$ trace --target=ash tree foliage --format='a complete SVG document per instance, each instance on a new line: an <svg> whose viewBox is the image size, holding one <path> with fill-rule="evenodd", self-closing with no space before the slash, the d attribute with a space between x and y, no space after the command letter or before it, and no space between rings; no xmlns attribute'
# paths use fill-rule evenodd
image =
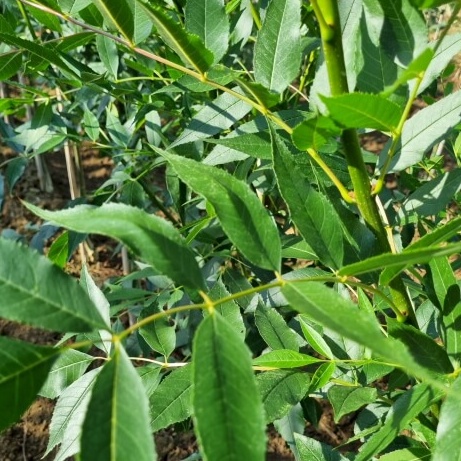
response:
<svg viewBox="0 0 461 461"><path fill-rule="evenodd" d="M80 461L156 460L153 433L177 423L195 431L200 449L194 459L259 461L266 457L266 425L272 422L299 460L453 460L461 452L460 421L461 300L459 279L461 218L457 216L461 183L461 93L450 81L453 57L461 51L461 34L456 26L460 5L436 0L274 0L255 2L248 0L23 0L0 3L0 81L11 92L0 99L2 140L18 154L2 166L0 199L14 191L30 160L64 148L66 144L94 149L114 162L112 177L97 190L81 195L62 210L48 210L23 202L43 223L30 243L5 230L0 241L0 317L64 334L57 347L38 346L0 337L0 429L16 422L38 394L56 399L47 452L55 451L57 461L79 454ZM84 265L79 282L62 271L77 245L95 233L113 238L129 250L132 273L97 286ZM334 448L304 435L305 423L318 424L318 397L330 401L335 419L354 414L354 433L348 441L361 441L359 450ZM60 229L46 256L41 255L44 240ZM34 106L33 117L25 118L25 105ZM370 139L385 140L374 150Z"/></svg>

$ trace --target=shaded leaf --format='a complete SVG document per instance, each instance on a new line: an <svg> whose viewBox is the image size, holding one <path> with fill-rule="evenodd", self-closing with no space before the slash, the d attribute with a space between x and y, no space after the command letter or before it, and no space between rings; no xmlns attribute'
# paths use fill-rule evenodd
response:
<svg viewBox="0 0 461 461"><path fill-rule="evenodd" d="M30 204L25 204L29 209L42 218L78 232L89 233L97 233L115 238L121 241L134 252L155 268L177 282L191 288L198 288L205 289L204 283L193 253L173 226L165 220L136 208L120 204L111 203L98 207L83 205L61 211L53 212L43 210Z"/></svg>
<svg viewBox="0 0 461 461"><path fill-rule="evenodd" d="M228 93L223 93L214 100L206 105L196 114L187 127L181 134L168 148L172 149L182 144L193 142L202 139L208 138L230 127L245 116L252 108L248 103L235 96ZM242 93L241 89L237 87L232 89L238 93Z"/></svg>
<svg viewBox="0 0 461 461"><path fill-rule="evenodd" d="M225 322L220 315L215 313L204 319L200 324L194 339L193 355L194 373L194 386L193 401L195 422L199 443L204 459L215 460L221 459L234 460L248 460L261 461L265 459L265 428L262 405L251 366L250 352L234 329Z"/></svg>
<svg viewBox="0 0 461 461"><path fill-rule="evenodd" d="M328 358L333 359L333 354L330 348L320 333L307 322L303 315L299 315L298 319L304 336L309 345L319 354L323 356Z"/></svg>
<svg viewBox="0 0 461 461"><path fill-rule="evenodd" d="M398 398L388 413L382 427L375 433L370 438L362 447L354 461L368 461L375 455L379 453L387 447L403 429L405 429L416 416L438 400L444 394L439 390L435 390L426 384L417 384Z"/></svg>
<svg viewBox="0 0 461 461"><path fill-rule="evenodd" d="M31 250L10 240L0 239L0 252L2 259L0 266L0 296L2 300L0 304L0 315L5 318L48 329L52 331L69 332L89 332L96 328L105 329L106 325L94 305L74 279L61 271L46 258ZM19 270L17 266L18 261L22 262Z"/></svg>
<svg viewBox="0 0 461 461"><path fill-rule="evenodd" d="M306 150L310 148L317 150L326 144L332 136L337 136L341 133L341 129L335 124L333 120L329 117L319 115L319 116L304 121L294 129L292 136L292 140L296 147L301 150Z"/></svg>
<svg viewBox="0 0 461 461"><path fill-rule="evenodd" d="M126 0L119 0L115 2L112 0L92 0L92 4L98 8L104 18L105 22L113 29L120 32L130 43L134 34L134 20L132 11Z"/></svg>
<svg viewBox="0 0 461 461"><path fill-rule="evenodd" d="M337 424L342 416L357 410L363 406L374 402L377 398L378 394L376 388L366 387L350 387L334 385L328 389L328 399L332 405L334 412L334 420Z"/></svg>
<svg viewBox="0 0 461 461"><path fill-rule="evenodd" d="M304 239L311 247L322 262L334 268L338 268L342 265L343 255L343 240L341 224L331 202L313 188L293 158L293 156L275 130L271 128L272 148L274 167L280 191L291 213L291 217Z"/></svg>
<svg viewBox="0 0 461 461"><path fill-rule="evenodd" d="M206 48L213 52L214 56L214 62L217 63L223 57L227 50L229 37L229 20L226 14L223 0L188 0L186 3L185 12L186 28L192 33L197 35L203 42Z"/></svg>
<svg viewBox="0 0 461 461"><path fill-rule="evenodd" d="M23 413L32 403L46 379L49 372L60 351L52 347L38 346L10 339L0 336L0 409L0 431L5 429L21 417Z"/></svg>
<svg viewBox="0 0 461 461"><path fill-rule="evenodd" d="M321 364L316 370L312 376L311 381L309 387L309 393L312 393L324 387L329 381L336 369L336 365L335 362L327 362Z"/></svg>

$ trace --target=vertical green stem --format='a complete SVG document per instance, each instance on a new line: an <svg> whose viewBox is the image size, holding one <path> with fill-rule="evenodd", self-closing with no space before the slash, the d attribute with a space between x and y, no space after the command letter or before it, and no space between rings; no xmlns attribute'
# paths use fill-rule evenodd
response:
<svg viewBox="0 0 461 461"><path fill-rule="evenodd" d="M356 129L345 129L342 135L343 146L349 172L353 186L357 205L362 216L368 226L375 235L381 252L391 252L391 248L384 225L381 219L377 205L371 192L371 186L369 176L362 155ZM333 96L349 92L342 42L342 33L338 5L338 0L310 0L319 23L323 48L331 90ZM413 307L405 286L401 278L395 278L390 284L389 288L395 304L404 318L408 318L411 323L416 323Z"/></svg>

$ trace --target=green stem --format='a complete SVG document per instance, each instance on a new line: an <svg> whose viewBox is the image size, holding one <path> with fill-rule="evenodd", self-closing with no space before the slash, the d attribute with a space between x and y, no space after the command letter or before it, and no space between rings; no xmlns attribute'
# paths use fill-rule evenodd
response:
<svg viewBox="0 0 461 461"><path fill-rule="evenodd" d="M370 179L361 151L357 132L353 129L345 129L342 135L343 146L357 205L364 220L376 237L380 251L384 253L391 252L391 246L385 228L381 219L377 205L371 193ZM323 48L332 95L334 96L349 92L342 42L342 33L338 5L338 0L310 0L319 23ZM395 278L389 285L392 298L400 314L399 318L408 318L414 325L416 321L411 300L401 278Z"/></svg>

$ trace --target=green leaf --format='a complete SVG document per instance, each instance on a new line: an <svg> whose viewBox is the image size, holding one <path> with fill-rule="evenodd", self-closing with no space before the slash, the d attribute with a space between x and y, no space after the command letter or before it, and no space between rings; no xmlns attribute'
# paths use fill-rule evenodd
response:
<svg viewBox="0 0 461 461"><path fill-rule="evenodd" d="M176 335L174 326L170 325L168 320L165 316L140 328L139 333L151 348L162 355L166 358L173 352L176 342ZM139 321L162 310L154 304L149 307L143 309L139 317Z"/></svg>
<svg viewBox="0 0 461 461"><path fill-rule="evenodd" d="M375 455L383 451L397 436L401 431L405 429L416 416L442 397L443 392L433 389L426 384L417 384L398 398L388 413L383 425L362 447L354 461L368 461Z"/></svg>
<svg viewBox="0 0 461 461"><path fill-rule="evenodd" d="M131 43L134 33L134 20L132 11L126 0L118 0L115 2L112 0L92 0L92 2L98 9L101 13L109 27L119 32Z"/></svg>
<svg viewBox="0 0 461 461"><path fill-rule="evenodd" d="M198 36L188 33L179 25L177 21L165 13L165 9L153 3L141 3L140 0L136 0L141 4L150 19L151 19L159 34L168 46L179 56L183 63L193 68L203 75L213 64L214 56L205 46Z"/></svg>
<svg viewBox="0 0 461 461"><path fill-rule="evenodd" d="M405 251L410 250L416 250L426 248L446 241L453 237L461 228L461 216L448 221L447 223L433 231L421 237L407 247ZM405 268L404 264L399 266L385 267L381 275L381 280L388 282L394 278L399 272Z"/></svg>
<svg viewBox="0 0 461 461"><path fill-rule="evenodd" d="M11 35L0 33L0 41L4 42L21 50L25 50L32 54L34 58L38 58L40 62L45 62L56 65L60 69L74 79L78 79L78 75L67 64L53 48L52 46L43 46L35 42L23 39L14 35Z"/></svg>
<svg viewBox="0 0 461 461"><path fill-rule="evenodd" d="M385 454L378 459L381 461L415 461L420 460L431 459L431 452L429 449L420 447L411 447L398 450Z"/></svg>
<svg viewBox="0 0 461 461"><path fill-rule="evenodd" d="M192 415L192 403L191 399L192 391L192 373L191 366L185 366L171 372L160 384L155 390L150 397L150 405L151 427L154 432L186 419Z"/></svg>
<svg viewBox="0 0 461 461"><path fill-rule="evenodd" d="M307 373L303 373L278 370L280 371L271 371L258 374L256 378L258 387L264 406L267 424L285 416L293 406L297 404L307 393L309 388L309 377Z"/></svg>
<svg viewBox="0 0 461 461"><path fill-rule="evenodd" d="M422 81L418 89L418 93L422 93L443 71L457 53L461 52L461 33L457 33L455 34L450 34L445 36L439 46L425 73ZM437 41L432 44L434 46Z"/></svg>
<svg viewBox="0 0 461 461"><path fill-rule="evenodd" d="M13 51L0 54L0 82L8 79L17 73L20 69L22 65L22 55L20 52Z"/></svg>
<svg viewBox="0 0 461 461"><path fill-rule="evenodd" d="M415 214L419 217L424 217L432 215L436 215L446 207L453 199L461 188L461 169L456 169L440 175L424 184L420 187L407 198L399 210L399 217L404 222L407 217Z"/></svg>
<svg viewBox="0 0 461 461"><path fill-rule="evenodd" d="M118 74L119 59L118 58L118 50L116 45L114 41L105 36L101 35L97 35L96 40L96 44L99 56L101 61L104 65L107 72L111 78L116 79Z"/></svg>
<svg viewBox="0 0 461 461"><path fill-rule="evenodd" d="M259 304L255 312L255 324L261 336L268 346L274 350L287 349L298 352L299 348L299 343L295 332L291 329L290 329L281 315L276 309Z"/></svg>
<svg viewBox="0 0 461 461"><path fill-rule="evenodd" d="M184 241L177 230L168 222L152 214L148 214L140 209L120 204L111 203L98 207L83 205L61 211L53 212L43 210L30 204L25 204L29 209L42 218L75 231L85 233L97 233L118 239L135 253L160 272L165 274L178 283L191 288L205 289L205 285L193 253Z"/></svg>
<svg viewBox="0 0 461 461"><path fill-rule="evenodd" d="M279 349L277 350L273 350L258 357L253 360L253 365L272 368L296 368L305 366L311 364L320 362L323 360L304 354L302 354L293 350L285 349Z"/></svg>
<svg viewBox="0 0 461 461"><path fill-rule="evenodd" d="M75 280L53 265L48 259L29 249L10 240L0 239L0 251L2 262L0 269L0 313L2 317L55 331L66 332L89 332L96 328L105 329L106 325L95 307ZM21 268L17 268L17 261L21 261Z"/></svg>
<svg viewBox="0 0 461 461"><path fill-rule="evenodd" d="M60 0L59 2L60 8L61 6L62 11L72 14L78 13L80 11L85 8L92 3L92 0Z"/></svg>
<svg viewBox="0 0 461 461"><path fill-rule="evenodd" d="M185 13L186 27L188 31L199 36L206 48L213 52L214 56L214 63L219 62L226 52L228 47L229 35L229 20L226 14L223 0L188 0L186 3Z"/></svg>
<svg viewBox="0 0 461 461"><path fill-rule="evenodd" d="M343 276L348 276L357 275L382 269L384 267L396 266L402 268L419 263L423 263L428 261L435 257L455 254L461 250L461 244L450 244L445 246L435 246L423 249L419 247L415 249L412 248L406 249L401 253L395 254L388 253L368 258L367 260L345 266L338 271L338 275ZM387 270L381 274L380 283L386 285L397 275Z"/></svg>
<svg viewBox="0 0 461 461"><path fill-rule="evenodd" d="M208 138L224 130L229 128L246 115L252 108L248 103L235 96L228 93L223 93L214 100L206 105L196 114L187 127L181 134L168 148L173 149L179 145L196 141L200 139ZM241 89L237 87L232 89L238 93L243 94Z"/></svg>
<svg viewBox="0 0 461 461"><path fill-rule="evenodd" d="M304 336L309 345L319 354L330 359L333 359L333 354L330 348L326 342L323 338L321 334L307 322L307 318L302 315L297 316L299 322Z"/></svg>
<svg viewBox="0 0 461 461"><path fill-rule="evenodd" d="M336 369L336 365L335 362L327 362L320 365L316 370L312 376L311 381L309 387L309 394L314 392L324 387L329 381Z"/></svg>
<svg viewBox="0 0 461 461"><path fill-rule="evenodd" d="M301 2L297 0L274 0L269 3L263 25L258 34L254 51L254 62L255 80L269 89L280 93L294 80L299 71L302 53L300 36L301 18Z"/></svg>
<svg viewBox="0 0 461 461"><path fill-rule="evenodd" d="M195 423L199 444L205 460L248 460L261 461L265 459L265 436L264 411L252 370L250 352L239 335L225 321L219 314L214 313L203 320L199 326L194 339L193 354L194 385L193 400Z"/></svg>
<svg viewBox="0 0 461 461"><path fill-rule="evenodd" d="M80 442L81 430L90 398L91 392L96 378L101 370L101 368L97 368L87 373L80 378L63 391L58 400L55 407L50 425L50 435L45 456L51 452L58 444L61 444L59 451L56 455L55 461L63 461L76 454L80 451Z"/></svg>
<svg viewBox="0 0 461 461"><path fill-rule="evenodd" d="M383 32L385 36L381 40L382 45L389 55L396 58L403 66L408 66L420 53L426 47L428 39L426 23L422 14L415 10L408 0L379 0L386 19Z"/></svg>
<svg viewBox="0 0 461 461"><path fill-rule="evenodd" d="M401 144L394 157L391 162L389 171L400 171L422 160L425 152L438 142L446 137L449 131L459 123L459 116L461 104L461 91L458 91L421 110L405 122L402 133ZM381 167L387 155L386 149L380 157L380 165Z"/></svg>
<svg viewBox="0 0 461 461"><path fill-rule="evenodd" d="M226 172L210 166L199 163L187 158L160 152L168 161L181 179L193 190L207 199L215 209L218 218L225 232L238 249L252 264L262 268L275 271L279 270L281 247L280 240L276 226L259 200L246 183L237 179Z"/></svg>
<svg viewBox="0 0 461 461"><path fill-rule="evenodd" d="M81 461L119 461L133 459L140 461L151 461L156 459L153 440L149 425L148 402L142 382L126 353L119 345L110 361L106 363L96 379L91 396L82 430L81 443Z"/></svg>
<svg viewBox="0 0 461 461"><path fill-rule="evenodd" d="M333 136L337 136L341 133L341 129L335 124L333 120L329 117L319 115L319 116L304 121L294 129L292 136L292 140L296 147L301 150L306 150L310 148L317 150L326 144Z"/></svg>
<svg viewBox="0 0 461 461"><path fill-rule="evenodd" d="M292 308L308 316L318 323L349 339L369 348L375 354L384 358L390 362L405 368L407 372L419 376L431 377L428 371L416 363L403 344L391 338L386 338L381 331L378 322L372 314L360 310L350 301L344 298L338 293L317 282L298 281L294 283L288 283L283 287L282 291Z"/></svg>
<svg viewBox="0 0 461 461"><path fill-rule="evenodd" d="M410 3L421 10L431 8L435 8L445 4L450 3L446 0L410 0Z"/></svg>
<svg viewBox="0 0 461 461"><path fill-rule="evenodd" d="M265 159L271 159L270 136L268 132L263 131L256 133L251 133L233 137L216 139L211 138L205 140L206 142L225 146L256 158Z"/></svg>
<svg viewBox="0 0 461 461"><path fill-rule="evenodd" d="M334 411L334 420L337 424L342 416L357 410L363 406L376 401L378 394L376 388L366 387L351 387L334 385L328 389L327 395Z"/></svg>
<svg viewBox="0 0 461 461"><path fill-rule="evenodd" d="M239 78L234 79L236 82L246 95L263 107L267 109L279 103L281 98L279 94L270 91L262 85L258 83L250 82L244 80Z"/></svg>
<svg viewBox="0 0 461 461"><path fill-rule="evenodd" d="M438 421L435 447L432 460L435 461L457 461L461 460L461 417L460 404L461 382L461 378L459 375L450 388L446 398L441 407L439 421Z"/></svg>
<svg viewBox="0 0 461 461"><path fill-rule="evenodd" d="M446 351L429 336L412 326L402 323L390 318L387 319L388 327L388 331L389 335L399 340L405 344L417 363L423 366L428 370L432 370L441 374L447 374L453 372L453 368Z"/></svg>
<svg viewBox="0 0 461 461"><path fill-rule="evenodd" d="M21 417L23 413L33 401L45 381L50 370L60 351L54 348L34 345L10 339L0 335L0 409L0 431L5 429Z"/></svg>
<svg viewBox="0 0 461 461"><path fill-rule="evenodd" d="M303 433L305 429L306 423L304 418L303 409L299 403L292 407L288 413L288 414L279 420L274 421L274 425L276 429L286 442L291 450L295 456L295 458L298 457L297 449L295 445L295 435L298 433Z"/></svg>
<svg viewBox="0 0 461 461"><path fill-rule="evenodd" d="M314 251L323 263L336 269L341 267L343 258L343 235L340 221L330 201L312 187L283 141L271 127L272 148L274 167L280 192L290 211L292 220L296 225L304 239Z"/></svg>
<svg viewBox="0 0 461 461"><path fill-rule="evenodd" d="M243 338L245 338L246 330L244 321L241 314L239 305L234 301L232 300L227 302L222 303L215 307L215 310L220 313L229 325L233 327L238 334ZM211 300L215 301L229 296L231 294L226 289L224 283L219 279L213 286L207 294ZM207 315L205 310L204 315Z"/></svg>
<svg viewBox="0 0 461 461"><path fill-rule="evenodd" d="M461 358L461 298L460 289L448 259L444 258L434 258L429 262L430 274L437 299L442 316L441 328L442 332L441 334L444 348L449 356L458 362Z"/></svg>
<svg viewBox="0 0 461 461"><path fill-rule="evenodd" d="M294 438L299 455L298 460L301 461L340 461L347 460L336 449L326 444L300 434L294 434Z"/></svg>
<svg viewBox="0 0 461 461"><path fill-rule="evenodd" d="M146 14L144 9L140 3L136 0L127 0L128 4L132 11L134 23L134 31L132 41L134 44L138 44L148 38L151 34L153 25L150 19Z"/></svg>
<svg viewBox="0 0 461 461"><path fill-rule="evenodd" d="M92 141L97 141L99 137L99 122L96 116L85 106L84 110L83 119L83 125L86 133Z"/></svg>
<svg viewBox="0 0 461 461"><path fill-rule="evenodd" d="M328 110L330 116L336 122L345 128L369 128L384 131L389 131L394 132L399 124L402 110L398 105L378 95L361 93L351 93L328 98L324 97L321 98Z"/></svg>
<svg viewBox="0 0 461 461"><path fill-rule="evenodd" d="M42 396L53 399L59 396L61 392L75 381L84 373L93 360L93 357L77 350L69 349L62 353L54 363L50 371L46 381L39 393Z"/></svg>

